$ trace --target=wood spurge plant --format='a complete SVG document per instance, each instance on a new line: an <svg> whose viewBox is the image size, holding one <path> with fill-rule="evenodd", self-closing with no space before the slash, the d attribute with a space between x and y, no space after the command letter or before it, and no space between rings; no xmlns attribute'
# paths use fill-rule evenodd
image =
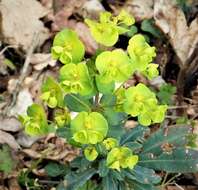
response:
<svg viewBox="0 0 198 190"><path fill-rule="evenodd" d="M81 150L80 155L69 164L64 177L56 189L75 190L128 190L132 189L137 190L154 190L161 187L161 178L154 171L165 171L171 173L193 172L198 171L198 152L186 146L188 138L188 129L184 127L170 128L165 136L163 127L150 135L149 126L153 124L161 124L165 117L168 107L166 104L160 104L158 98L152 89L142 83L132 86L128 88L124 88L124 83L129 79L137 72L150 80L158 76L158 65L152 62L156 54L156 49L148 44L143 35L137 33L129 39L127 50L113 48L113 50L107 50L107 48L100 48L92 58L84 58L85 52L85 47L75 32L67 28L60 32L55 36L51 50L52 57L63 64L59 73L58 81L50 77L46 79L42 87L42 93L41 98L48 107L54 110L53 121L49 121L43 107L37 104L33 104L28 108L26 116L20 116L19 118L23 125L27 134L32 135L41 136L53 132L62 137L66 138L67 142ZM123 9L117 17L108 12L101 12L99 22L87 19L84 21L88 25L93 38L103 47L110 47L115 45L119 38L119 35L126 33L135 22L134 18L126 12ZM124 126L129 117L137 118L138 126L127 130ZM166 144L170 145L171 149L164 149Z"/></svg>

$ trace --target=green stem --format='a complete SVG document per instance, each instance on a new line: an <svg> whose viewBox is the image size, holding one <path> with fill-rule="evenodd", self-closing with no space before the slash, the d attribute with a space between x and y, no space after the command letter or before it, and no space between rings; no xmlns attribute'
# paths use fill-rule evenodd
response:
<svg viewBox="0 0 198 190"><path fill-rule="evenodd" d="M181 175L182 174L178 174L174 176L167 181L167 182L160 186L162 186L162 188L165 187L170 184L173 180Z"/></svg>
<svg viewBox="0 0 198 190"><path fill-rule="evenodd" d="M80 99L75 96L71 94L69 95L72 97L81 104L87 108L88 112L91 112L91 108L86 104L80 100Z"/></svg>
<svg viewBox="0 0 198 190"><path fill-rule="evenodd" d="M95 106L97 107L99 103L99 93L97 93L95 97Z"/></svg>
<svg viewBox="0 0 198 190"><path fill-rule="evenodd" d="M121 82L121 84L113 93L114 96L126 82L125 80L122 84Z"/></svg>
<svg viewBox="0 0 198 190"><path fill-rule="evenodd" d="M168 173L166 173L162 182L161 186L164 187L165 182L166 182L168 175Z"/></svg>

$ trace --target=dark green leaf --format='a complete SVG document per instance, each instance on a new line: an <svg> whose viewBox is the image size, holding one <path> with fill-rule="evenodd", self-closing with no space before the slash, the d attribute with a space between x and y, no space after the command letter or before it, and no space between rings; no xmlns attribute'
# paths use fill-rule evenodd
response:
<svg viewBox="0 0 198 190"><path fill-rule="evenodd" d="M66 106L72 111L77 112L86 111L86 112L90 111L90 105L91 105L89 101L90 100L88 100L83 97L79 95L71 94L71 95L69 94L65 96L64 101Z"/></svg>
<svg viewBox="0 0 198 190"><path fill-rule="evenodd" d="M158 93L157 92L157 96L162 104L171 104L172 102L172 98L171 100L172 96L176 93L176 87L170 84L165 84L161 86Z"/></svg>
<svg viewBox="0 0 198 190"><path fill-rule="evenodd" d="M129 37L132 37L134 35L138 32L138 30L136 26L132 25L129 29L129 31L125 34Z"/></svg>
<svg viewBox="0 0 198 190"><path fill-rule="evenodd" d="M149 128L139 125L133 128L134 129L127 130L123 136L121 137L120 144L123 145L129 142L135 141L139 139L137 138L141 138L144 137L145 133L149 131Z"/></svg>
<svg viewBox="0 0 198 190"><path fill-rule="evenodd" d="M62 127L57 129L56 132L57 135L62 138L69 139L72 137L71 131L69 127L70 126L65 126L67 127Z"/></svg>
<svg viewBox="0 0 198 190"><path fill-rule="evenodd" d="M118 190L118 183L113 177L110 172L107 176L102 179L103 190Z"/></svg>
<svg viewBox="0 0 198 190"><path fill-rule="evenodd" d="M140 156L140 158L139 165L157 170L161 171L165 171L171 173L188 173L197 172L198 170L198 151L191 149L178 148L178 149L173 150L173 152L169 153L163 153L159 156L157 157L149 156L149 153L148 155Z"/></svg>
<svg viewBox="0 0 198 190"><path fill-rule="evenodd" d="M54 162L50 163L45 166L45 170L50 177L55 177L66 174L67 170L67 169L68 168L63 165L56 163L52 163Z"/></svg>
<svg viewBox="0 0 198 190"><path fill-rule="evenodd" d="M159 189L153 186L154 185L147 184L143 184L135 181L131 181L131 183L130 183L132 188L134 189L132 190L157 190Z"/></svg>
<svg viewBox="0 0 198 190"><path fill-rule="evenodd" d="M103 112L103 115L106 117L109 124L110 125L114 125L112 126L117 125L118 125L122 123L122 121L126 118L126 114L122 112L117 112L115 111L111 108L105 108Z"/></svg>
<svg viewBox="0 0 198 190"><path fill-rule="evenodd" d="M139 183L148 184L158 184L161 180L161 178L157 175L155 174L154 170L143 167L137 165L136 167L135 165L135 168L131 170L130 169L126 170L133 176L132 178L133 180L135 176L135 180L139 182ZM130 179L130 176L129 177Z"/></svg>
<svg viewBox="0 0 198 190"><path fill-rule="evenodd" d="M114 106L116 103L116 96L115 96L111 94L105 94L107 95L103 95L101 98L100 103L102 106L108 107L106 106L110 107Z"/></svg>
<svg viewBox="0 0 198 190"><path fill-rule="evenodd" d="M87 168L91 162L90 162L83 156L78 156L80 157L76 157L71 163L70 161L70 166L73 168L77 168L81 170L83 170Z"/></svg>
<svg viewBox="0 0 198 190"><path fill-rule="evenodd" d="M106 160L104 159L100 161L99 164L99 175L102 177L104 177L108 174L109 170L109 169L106 165Z"/></svg>
<svg viewBox="0 0 198 190"><path fill-rule="evenodd" d="M141 144L137 142L130 142L123 144L128 147L133 151L137 150L142 148L142 144Z"/></svg>
<svg viewBox="0 0 198 190"><path fill-rule="evenodd" d="M123 125L117 125L115 126L109 126L108 135L107 136L115 138L118 140L120 140L120 137L124 134L124 130Z"/></svg>
<svg viewBox="0 0 198 190"><path fill-rule="evenodd" d="M186 143L186 136L188 133L188 128L184 127L175 127L169 129L167 134L165 136L164 131L164 129L162 128L158 130L158 131L154 133L144 142L141 155L147 153L157 155L161 154L163 150L162 149L163 145L165 145L168 143L175 146L184 146Z"/></svg>
<svg viewBox="0 0 198 190"><path fill-rule="evenodd" d="M6 174L10 173L12 170L15 164L14 163L12 159L9 147L7 145L3 145L2 149L0 149L0 171L4 172Z"/></svg>
<svg viewBox="0 0 198 190"><path fill-rule="evenodd" d="M141 24L141 28L142 30L151 34L155 37L160 38L162 35L160 31L154 24L154 20L150 19L145 19Z"/></svg>
<svg viewBox="0 0 198 190"><path fill-rule="evenodd" d="M96 172L96 170L92 168L91 168L89 169L88 169L84 171L77 173L71 173L65 176L66 182L67 180L67 185L65 189L66 190L77 190L77 188L82 187Z"/></svg>

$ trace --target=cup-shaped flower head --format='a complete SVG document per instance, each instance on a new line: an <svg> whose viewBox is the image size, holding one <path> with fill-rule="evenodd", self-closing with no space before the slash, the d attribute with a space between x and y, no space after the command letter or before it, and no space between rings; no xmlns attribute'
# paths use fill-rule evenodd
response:
<svg viewBox="0 0 198 190"><path fill-rule="evenodd" d="M59 85L53 78L49 77L48 77L42 86L42 92L41 99L47 102L47 105L51 108L55 108L57 106L62 107L63 105L63 96L62 91Z"/></svg>
<svg viewBox="0 0 198 190"><path fill-rule="evenodd" d="M82 144L95 144L102 141L106 136L107 134L108 128L108 124L105 118L100 113L96 112L86 113L88 112L80 112L71 122L71 130L73 135L73 139L77 142L81 143Z"/></svg>
<svg viewBox="0 0 198 190"><path fill-rule="evenodd" d="M151 102L153 101L149 102L149 101L145 103L148 105L145 106L143 111L142 112L138 117L138 120L140 124L144 126L148 126L152 124L153 123L160 123L164 120L167 109L167 105L157 105L157 103L155 102Z"/></svg>
<svg viewBox="0 0 198 190"><path fill-rule="evenodd" d="M52 53L52 58L60 60L63 64L72 63L76 63L80 62L83 58L85 53L85 49L83 44L79 39L76 33L73 31L69 29L64 29L56 35L53 42Z"/></svg>
<svg viewBox="0 0 198 190"><path fill-rule="evenodd" d="M84 154L87 160L92 161L93 161L97 158L98 154L97 150L96 149L93 145L90 145L86 147L84 151Z"/></svg>
<svg viewBox="0 0 198 190"><path fill-rule="evenodd" d="M129 44L127 49L132 61L133 66L134 70L141 71L142 71L146 70L147 66L152 60L156 55L155 51L155 47L151 47L146 41L143 35L139 34L136 34L129 40Z"/></svg>
<svg viewBox="0 0 198 190"><path fill-rule="evenodd" d="M55 110L54 119L57 125L57 127L64 127L68 125L70 123L71 119L70 114L67 108L62 108L64 109L59 109Z"/></svg>
<svg viewBox="0 0 198 190"><path fill-rule="evenodd" d="M60 70L60 84L63 89L66 93L78 93L81 95L88 95L92 93L93 91L93 84L88 71L86 64L83 63L75 64L70 63L63 66Z"/></svg>
<svg viewBox="0 0 198 190"><path fill-rule="evenodd" d="M105 146L106 150L111 150L113 148L118 146L118 142L117 139L113 138L108 138L106 139L101 143Z"/></svg>
<svg viewBox="0 0 198 190"><path fill-rule="evenodd" d="M159 75L158 66L159 65L155 64L151 63L150 65L149 63L145 71L142 72L142 74L148 78L150 80L151 80Z"/></svg>
<svg viewBox="0 0 198 190"><path fill-rule="evenodd" d="M125 10L121 10L121 11L117 17L116 18L118 21L119 22L128 26L133 25L135 23L135 19L127 12Z"/></svg>
<svg viewBox="0 0 198 190"><path fill-rule="evenodd" d="M88 19L85 20L85 21L88 26L90 27L91 33L95 40L99 43L109 47L110 46L114 45L117 42L119 35L118 31L115 24L111 23L98 23Z"/></svg>
<svg viewBox="0 0 198 190"><path fill-rule="evenodd" d="M125 95L126 99L124 105L124 109L126 112L127 113L134 117L138 116L138 115L144 111L146 104L146 102L153 101L151 102L155 102L157 101L154 93L147 87L143 84L139 83L139 84L133 87L131 87L126 90Z"/></svg>
<svg viewBox="0 0 198 190"><path fill-rule="evenodd" d="M118 31L116 27L116 23L113 23L111 20L111 13L107 12L102 12L100 15L100 22L96 22L89 19L85 19L85 22L89 27L92 35L96 41L97 42L106 46L111 46L115 44L117 42L119 35Z"/></svg>
<svg viewBox="0 0 198 190"><path fill-rule="evenodd" d="M124 24L128 26L132 25L135 21L133 17L123 10L120 13L117 17L112 17L112 14L109 12L101 12L99 22L91 21L93 20L87 19L85 21L88 26L89 26L92 35L97 42L106 46L113 46L117 41L119 37L119 34L122 34L128 31L129 30L124 27L118 25L120 24Z"/></svg>
<svg viewBox="0 0 198 190"><path fill-rule="evenodd" d="M143 84L139 83L137 86L128 88L125 93L125 97L126 97L124 104L124 111L134 117L138 116L138 120L141 125L147 126L151 124L152 123L159 123L163 121L167 109L167 105L158 105L158 102L154 93L147 87Z"/></svg>
<svg viewBox="0 0 198 190"><path fill-rule="evenodd" d="M127 147L115 147L117 148L113 148L108 154L107 159L107 166L112 169L116 169L116 170L120 171L121 168L128 168L133 169L133 167L137 164L138 160L138 156L137 155L133 155L131 150Z"/></svg>
<svg viewBox="0 0 198 190"><path fill-rule="evenodd" d="M25 127L25 132L30 135L34 136L38 136L47 134L49 131L49 127L47 122L47 118L44 110L43 107L37 104L32 104L32 105L28 107L27 112L27 116L19 116L19 119L24 127Z"/></svg>
<svg viewBox="0 0 198 190"><path fill-rule="evenodd" d="M104 80L107 83L111 83L112 81L117 82L123 82L127 80L132 74L132 65L129 58L126 53L122 50L121 49L117 49L117 50L110 51L106 51L100 54L96 59L96 67L98 70L100 75Z"/></svg>

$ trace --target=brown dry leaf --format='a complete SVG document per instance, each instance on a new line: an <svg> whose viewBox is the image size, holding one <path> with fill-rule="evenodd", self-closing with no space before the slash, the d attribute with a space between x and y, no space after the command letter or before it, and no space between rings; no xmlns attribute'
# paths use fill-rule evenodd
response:
<svg viewBox="0 0 198 190"><path fill-rule="evenodd" d="M28 148L32 146L32 144L34 144L39 138L40 137L35 137L29 136L23 132L22 132L18 134L17 135L17 140L18 144L22 146L23 147Z"/></svg>
<svg viewBox="0 0 198 190"><path fill-rule="evenodd" d="M24 88L23 90L22 88L18 95L16 102L16 105L13 107L11 109L9 114L13 116L16 116L21 114L25 114L27 110L28 106L32 105L33 103L32 96L27 88Z"/></svg>
<svg viewBox="0 0 198 190"><path fill-rule="evenodd" d="M7 131L16 132L20 130L21 128L20 129L21 124L20 123L15 117L3 118L0 117L0 124L1 122L0 126L0 130Z"/></svg>
<svg viewBox="0 0 198 190"><path fill-rule="evenodd" d="M104 8L100 1L96 0L89 0L87 1L83 4L81 13L85 19L86 18L97 19L100 13L101 12L106 10Z"/></svg>
<svg viewBox="0 0 198 190"><path fill-rule="evenodd" d="M8 182L9 190L21 190L20 186L19 186L17 178L12 178L8 180Z"/></svg>
<svg viewBox="0 0 198 190"><path fill-rule="evenodd" d="M127 0L123 8L124 9L128 11L130 13L135 17L136 21L140 21L145 19L149 19L153 17L153 0Z"/></svg>
<svg viewBox="0 0 198 190"><path fill-rule="evenodd" d="M52 31L59 31L64 28L67 27L68 19L72 14L76 13L77 9L78 11L81 6L82 8L82 6L86 0L55 0L54 3L55 12L54 21L52 25Z"/></svg>
<svg viewBox="0 0 198 190"><path fill-rule="evenodd" d="M88 26L81 22L77 22L74 20L70 20L68 23L68 27L74 29L77 33L80 38L84 44L86 49L86 52L90 54L94 54L97 49L98 49L98 45L91 35L90 31L88 27Z"/></svg>
<svg viewBox="0 0 198 190"><path fill-rule="evenodd" d="M137 121L129 120L125 123L125 126L123 126L127 129L131 129L137 126L138 124L138 122Z"/></svg>
<svg viewBox="0 0 198 190"><path fill-rule="evenodd" d="M30 63L32 64L34 69L37 70L42 70L49 65L49 66L54 67L56 64L56 60L54 60L51 58L51 54L40 53L36 53L32 55L30 59Z"/></svg>
<svg viewBox="0 0 198 190"><path fill-rule="evenodd" d="M175 2L172 0L160 0L162 1L155 0L154 9L154 17L156 25L170 38L170 42L180 60L182 64L185 64L187 59L189 58L198 42L198 18L194 19L188 28L184 13L183 12L180 8L176 6Z"/></svg>
<svg viewBox="0 0 198 190"><path fill-rule="evenodd" d="M5 43L20 46L24 49L22 50L27 51L29 46L30 46L34 35L38 33L39 43L38 45L41 45L49 36L49 32L47 28L45 28L43 24L39 19L43 17L47 14L48 10L43 7L38 1L34 0L1 0L0 5L1 21L1 25L0 32L2 35L2 39Z"/></svg>
<svg viewBox="0 0 198 190"><path fill-rule="evenodd" d="M19 145L13 136L10 134L1 130L0 131L0 144L8 144L12 149L16 150L20 149L20 146Z"/></svg>
<svg viewBox="0 0 198 190"><path fill-rule="evenodd" d="M177 186L179 187L175 186L167 186L166 189L163 190L182 190L180 189L185 190L197 190L197 187L195 186Z"/></svg>

